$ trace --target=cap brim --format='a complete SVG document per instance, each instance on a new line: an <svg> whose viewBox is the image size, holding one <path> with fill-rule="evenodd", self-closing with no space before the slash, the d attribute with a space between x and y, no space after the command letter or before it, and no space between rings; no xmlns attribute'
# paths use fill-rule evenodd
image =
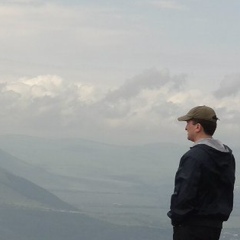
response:
<svg viewBox="0 0 240 240"><path fill-rule="evenodd" d="M187 121L191 119L191 117L187 115L185 115L180 117L179 116L178 121Z"/></svg>

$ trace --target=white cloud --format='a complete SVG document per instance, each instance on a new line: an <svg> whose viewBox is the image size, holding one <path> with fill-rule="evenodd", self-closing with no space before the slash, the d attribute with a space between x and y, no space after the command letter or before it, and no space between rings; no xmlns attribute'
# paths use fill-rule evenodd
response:
<svg viewBox="0 0 240 240"><path fill-rule="evenodd" d="M170 76L170 73L166 70L159 71L156 69L149 69L135 77L126 81L122 86L117 89L110 92L108 94L106 97L106 101L116 101L120 99L129 99L134 97L139 94L142 90L148 89L152 90L161 88L167 84L169 84L169 89L177 89L181 88L181 87L184 82L186 77L185 75L181 75L177 77L173 76Z"/></svg>
<svg viewBox="0 0 240 240"><path fill-rule="evenodd" d="M1 90L6 93L9 92L13 92L18 93L21 97L26 98L31 98L29 99L41 97L48 96L54 97L58 92L58 91L61 87L62 90L62 80L56 76L40 76L31 79L23 78L18 81L9 83Z"/></svg>
<svg viewBox="0 0 240 240"><path fill-rule="evenodd" d="M168 139L173 134L181 134L182 130L175 119L186 112L191 108L197 105L209 105L215 108L220 119L221 124L228 130L228 135L234 129L240 129L237 124L240 120L240 111L238 108L240 101L240 95L235 95L235 97L223 98L215 97L213 93L197 89L189 89L185 74L171 75L169 71L165 70L150 69L128 80L122 85L117 87L113 90L109 88L105 89L100 88L93 84L87 84L80 82L72 82L54 75L44 75L31 78L21 78L16 81L1 83L0 88L0 105L1 103L0 130L3 133L19 133L49 136L70 136L91 138L101 140L102 133L106 137L106 141L125 142L133 143L140 142L156 141L160 138ZM236 86L234 82L228 84L229 89ZM140 136L145 137L140 140ZM176 86L178 82L180 86Z"/></svg>

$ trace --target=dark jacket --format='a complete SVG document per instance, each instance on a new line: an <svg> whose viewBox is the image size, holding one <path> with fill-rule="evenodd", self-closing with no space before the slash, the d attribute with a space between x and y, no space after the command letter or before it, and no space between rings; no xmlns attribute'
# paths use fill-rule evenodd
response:
<svg viewBox="0 0 240 240"><path fill-rule="evenodd" d="M228 219L233 207L233 194L235 178L235 160L231 150L226 146L220 150L204 144L197 144L190 149L187 153L182 156L175 179L175 185L174 192L171 198L171 205L168 214L172 221L172 225L175 226L183 224L194 224L221 227L223 221Z"/></svg>

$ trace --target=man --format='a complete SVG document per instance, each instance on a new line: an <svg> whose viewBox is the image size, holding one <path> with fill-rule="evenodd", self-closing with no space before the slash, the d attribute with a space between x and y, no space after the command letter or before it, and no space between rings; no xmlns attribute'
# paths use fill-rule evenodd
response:
<svg viewBox="0 0 240 240"><path fill-rule="evenodd" d="M190 150L182 156L175 178L175 185L174 192L171 198L171 206L168 215L171 219L173 227L173 240L218 240L220 236L223 221L229 220L228 219L233 207L233 194L235 178L235 160L230 148L220 142L212 137L216 129L218 119L215 112L212 108L205 106L197 106L189 111L186 115L178 118L179 121L186 121L187 139L195 143Z"/></svg>

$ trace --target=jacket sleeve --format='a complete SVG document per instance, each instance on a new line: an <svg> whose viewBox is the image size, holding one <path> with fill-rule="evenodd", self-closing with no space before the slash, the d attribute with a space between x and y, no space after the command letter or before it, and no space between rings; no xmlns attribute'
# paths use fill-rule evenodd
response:
<svg viewBox="0 0 240 240"><path fill-rule="evenodd" d="M174 192L171 198L171 206L168 215L171 218L173 226L179 225L189 216L193 214L195 210L194 206L196 205L198 188L201 175L200 163L199 163L198 159L186 153L181 159L175 178L175 185Z"/></svg>

